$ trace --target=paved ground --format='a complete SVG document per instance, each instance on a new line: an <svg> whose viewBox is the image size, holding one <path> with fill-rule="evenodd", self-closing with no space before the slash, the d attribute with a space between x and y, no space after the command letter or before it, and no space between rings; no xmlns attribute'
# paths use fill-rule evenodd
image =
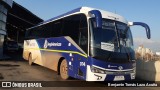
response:
<svg viewBox="0 0 160 90"><path fill-rule="evenodd" d="M23 60L20 55L16 54L10 54L11 57L13 57L9 60L1 60L0 63L0 81L60 81L65 82L65 81L61 79L59 75L57 75L57 73L51 70L38 65L29 66L27 61ZM128 89L133 90L159 90L160 88L156 87L124 87L94 87L90 86L92 87L51 87L46 89L49 90L79 90L83 89L84 90L107 90L105 89L114 90L124 90ZM0 88L0 90L4 89L4 90L8 89L17 90L19 89L22 90L31 89L29 90L37 89L41 90L47 88ZM80 80L72 79L69 81L78 81ZM95 85L97 84L95 83L94 83Z"/></svg>

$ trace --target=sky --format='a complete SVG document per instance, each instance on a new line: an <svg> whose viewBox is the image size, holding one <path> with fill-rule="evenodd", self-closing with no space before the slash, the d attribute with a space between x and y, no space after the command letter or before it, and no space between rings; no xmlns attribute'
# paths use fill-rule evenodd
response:
<svg viewBox="0 0 160 90"><path fill-rule="evenodd" d="M150 48L154 51L160 51L160 26L159 28L160 24L160 0L13 0L24 7L30 11L44 20L47 20L54 17L79 7L84 6L91 7L108 11L118 14L124 17L129 21L139 22L143 22L147 23L150 27L151 31L151 39L149 40L147 39L145 29L139 26L135 26L131 27L134 40L135 48L139 45L142 45L142 43L145 47Z"/></svg>

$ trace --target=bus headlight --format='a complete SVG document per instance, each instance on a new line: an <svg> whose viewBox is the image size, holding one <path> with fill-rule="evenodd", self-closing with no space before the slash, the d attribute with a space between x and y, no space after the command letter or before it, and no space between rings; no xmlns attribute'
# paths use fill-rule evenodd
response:
<svg viewBox="0 0 160 90"><path fill-rule="evenodd" d="M106 73L105 70L92 66L91 69L92 72L95 73L100 73L105 74Z"/></svg>

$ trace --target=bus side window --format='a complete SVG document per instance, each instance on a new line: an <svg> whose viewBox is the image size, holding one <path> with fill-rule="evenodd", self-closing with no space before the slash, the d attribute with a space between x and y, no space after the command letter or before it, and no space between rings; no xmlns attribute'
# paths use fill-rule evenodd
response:
<svg viewBox="0 0 160 90"><path fill-rule="evenodd" d="M41 25L40 27L36 27L28 30L26 32L25 38L28 39L34 39L43 38L42 32L43 30Z"/></svg>
<svg viewBox="0 0 160 90"><path fill-rule="evenodd" d="M41 33L44 38L50 38L51 36L51 24L49 23L50 24L46 24L43 28L42 32Z"/></svg>
<svg viewBox="0 0 160 90"><path fill-rule="evenodd" d="M81 15L74 15L64 18L64 22L63 33L62 31L63 35L64 36L70 36L78 45L78 41L79 39L78 38L79 30L80 16Z"/></svg>
<svg viewBox="0 0 160 90"><path fill-rule="evenodd" d="M42 25L44 26L40 26L37 30L38 34L37 33L37 38L45 38L45 36L44 36L46 32L43 31L45 31L44 28L46 26Z"/></svg>
<svg viewBox="0 0 160 90"><path fill-rule="evenodd" d="M87 53L88 49L88 32L87 19L85 15L81 15L79 27L79 44L82 49Z"/></svg>
<svg viewBox="0 0 160 90"><path fill-rule="evenodd" d="M85 52L87 52L88 40L88 33L87 28L88 30L87 23L87 19L85 15L83 14L76 14L78 15L73 15L65 18L64 21L64 26L62 32L63 30L62 34L63 32L63 36L70 36Z"/></svg>
<svg viewBox="0 0 160 90"><path fill-rule="evenodd" d="M39 37L38 33L39 35L38 28L33 28L32 30L31 28L30 37L32 39L37 39Z"/></svg>
<svg viewBox="0 0 160 90"><path fill-rule="evenodd" d="M25 40L31 39L30 38L30 37L32 29L28 29L30 30L26 30L25 36Z"/></svg>
<svg viewBox="0 0 160 90"><path fill-rule="evenodd" d="M54 37L60 37L62 33L60 32L62 32L62 28L63 24L62 20L58 20L56 21L51 23L51 28L50 26L51 30L51 35L49 36Z"/></svg>

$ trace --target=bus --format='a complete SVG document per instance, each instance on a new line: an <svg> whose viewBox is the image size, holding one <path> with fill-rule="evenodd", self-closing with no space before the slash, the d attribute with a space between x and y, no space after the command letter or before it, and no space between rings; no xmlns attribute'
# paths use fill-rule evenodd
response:
<svg viewBox="0 0 160 90"><path fill-rule="evenodd" d="M70 11L46 21L42 22L35 26L27 29L25 37L24 44L23 58L28 61L31 66L32 62L53 70L57 72L61 77L61 78L65 80L71 77L82 80L89 81L115 81L134 80L136 73L136 65L132 34L130 28L132 26L136 25L141 26L145 29L147 34L147 38L150 39L150 29L148 25L142 22L129 22L121 16L110 12L98 9L87 7L81 7Z"/></svg>

